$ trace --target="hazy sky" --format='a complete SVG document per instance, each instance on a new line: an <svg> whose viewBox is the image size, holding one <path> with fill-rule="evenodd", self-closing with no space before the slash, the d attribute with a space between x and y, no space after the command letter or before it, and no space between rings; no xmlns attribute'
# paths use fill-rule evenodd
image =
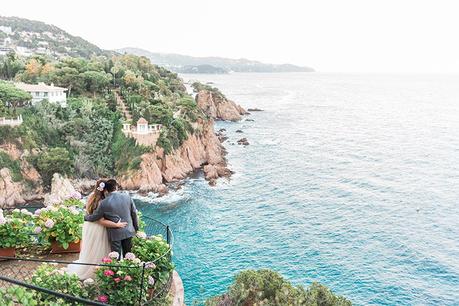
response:
<svg viewBox="0 0 459 306"><path fill-rule="evenodd" d="M2 0L0 15L15 16L38 20L58 26L74 35L80 36L103 48L109 49L130 46L143 48L151 51L180 53L197 56L217 56L237 58L243 57L273 63L291 63L313 67L320 71L341 72L448 72L459 73L459 1L385 0L338 0L304 1L280 0L276 1L238 0L188 0L146 1L132 0L128 1L74 0L59 1L45 0Z"/></svg>

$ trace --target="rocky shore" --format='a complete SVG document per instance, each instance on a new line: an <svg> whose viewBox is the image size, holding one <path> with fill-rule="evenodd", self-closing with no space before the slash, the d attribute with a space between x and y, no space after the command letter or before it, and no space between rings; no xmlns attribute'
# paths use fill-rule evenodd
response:
<svg viewBox="0 0 459 306"><path fill-rule="evenodd" d="M144 154L139 169L130 171L117 178L124 189L138 191L142 193L153 192L164 194L168 192L168 184L185 179L193 172L199 169L203 170L205 178L212 186L216 184L218 178L231 176L232 172L227 166L225 157L226 151L222 144L226 138L221 133L216 133L214 129L214 120L238 121L246 112L243 108L232 101L206 90L202 90L196 94L196 104L209 116L208 120L198 120L195 124L195 132L178 148L167 155L161 147L156 147L155 151ZM14 181L13 176L8 168L0 169L0 207L11 207L31 202L44 202L45 204L55 202L75 191L86 194L92 190L95 181L90 179L70 180L59 175L53 177L50 193L44 193L39 173L27 161L27 156L30 156L31 152L19 150L14 143L0 146L0 151L9 155L12 159L20 161L22 175L25 179L21 181Z"/></svg>

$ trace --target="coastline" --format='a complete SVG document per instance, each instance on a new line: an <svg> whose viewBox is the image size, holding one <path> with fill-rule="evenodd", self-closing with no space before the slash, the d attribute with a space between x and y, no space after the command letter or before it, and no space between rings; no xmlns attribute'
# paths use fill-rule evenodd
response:
<svg viewBox="0 0 459 306"><path fill-rule="evenodd" d="M123 189L143 195L152 192L162 195L166 194L172 186L178 186L194 172L202 170L205 178L211 186L216 185L219 178L229 178L233 172L227 167L226 150L222 143L226 140L222 133L215 130L215 120L222 120L235 122L240 121L243 116L248 114L243 108L225 97L217 91L201 90L195 96L196 105L209 117L205 119L199 119L193 126L195 130L181 146L168 154L160 147L156 147L154 151L141 155L141 162L138 169L131 170L116 178L119 182ZM40 183L40 174L27 161L27 157L32 153L25 150L21 152L13 143L0 146L0 151L4 152L15 159L21 161L21 170L24 176L36 185L32 189L23 182L16 182L7 168L0 170L0 206L11 207L33 203L42 202L46 205L61 200L76 191L84 195L89 194L92 190L96 180L87 178L74 179L63 177L57 174L54 175L49 192L45 192L44 188Z"/></svg>

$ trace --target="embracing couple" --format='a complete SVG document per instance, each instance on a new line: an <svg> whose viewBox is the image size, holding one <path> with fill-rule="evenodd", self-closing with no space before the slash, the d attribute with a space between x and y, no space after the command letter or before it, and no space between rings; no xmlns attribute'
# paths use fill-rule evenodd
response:
<svg viewBox="0 0 459 306"><path fill-rule="evenodd" d="M118 252L120 257L131 251L132 245L132 240L139 228L136 208L134 203L130 196L126 193L116 191L118 187L116 180L111 179L106 181L102 180L97 181L95 189L87 200L85 220L83 227L82 244L79 260L75 264L69 265L68 272L77 274L80 279L93 278L95 267L88 265L82 265L77 263L101 263L101 260L111 252Z"/></svg>

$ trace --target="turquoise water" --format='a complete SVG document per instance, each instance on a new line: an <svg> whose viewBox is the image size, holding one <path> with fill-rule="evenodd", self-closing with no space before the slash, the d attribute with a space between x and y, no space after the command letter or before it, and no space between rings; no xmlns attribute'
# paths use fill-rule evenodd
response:
<svg viewBox="0 0 459 306"><path fill-rule="evenodd" d="M229 139L225 144L231 168L236 172L229 182L221 181L214 189L198 176L189 180L182 189L163 198L139 202L141 209L172 226L175 236L174 259L185 286L187 303L224 292L237 271L249 268L271 268L280 272L294 283L307 285L312 281L320 281L359 305L459 305L459 85L459 76L336 75L315 73L311 74L236 74L217 76L194 76L190 78L212 81L229 97L247 107L260 107L266 111L252 114L253 122L230 123L220 122L217 128L226 128ZM245 136L251 144L246 148L231 144ZM241 128L245 134L234 133Z"/></svg>

